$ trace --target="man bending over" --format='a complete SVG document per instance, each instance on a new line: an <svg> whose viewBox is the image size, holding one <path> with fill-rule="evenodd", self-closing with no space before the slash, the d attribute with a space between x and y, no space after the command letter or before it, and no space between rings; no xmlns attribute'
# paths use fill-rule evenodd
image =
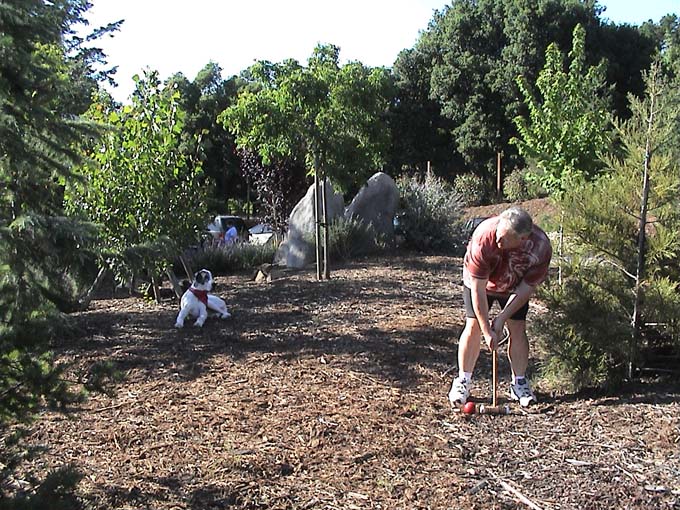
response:
<svg viewBox="0 0 680 510"><path fill-rule="evenodd" d="M519 207L511 207L499 215L486 220L479 225L473 234L464 257L463 272L464 287L463 294L466 313L466 323L459 342L458 355L459 376L453 381L449 394L451 405L463 405L469 397L472 376L480 351L482 336L490 350L496 349L505 325L510 333L508 352L512 373L511 398L518 401L523 408L537 401L526 378L529 350L526 328L526 319L530 298L537 286L546 278L552 254L551 244L544 231L534 224L529 214ZM489 316L489 310L497 300L502 310L491 322Z"/></svg>

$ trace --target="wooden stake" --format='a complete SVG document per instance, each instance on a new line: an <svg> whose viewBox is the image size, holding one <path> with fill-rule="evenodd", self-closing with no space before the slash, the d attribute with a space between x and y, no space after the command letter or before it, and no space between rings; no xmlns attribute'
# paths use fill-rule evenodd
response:
<svg viewBox="0 0 680 510"><path fill-rule="evenodd" d="M319 208L320 204L319 197L319 175L318 177L319 168L318 159L315 154L314 161L314 209L315 231L315 244L316 260L317 280L322 280L321 265L320 240L320 229Z"/></svg>
<svg viewBox="0 0 680 510"><path fill-rule="evenodd" d="M502 153L498 151L497 156L497 200L500 202L502 199L502 172L501 165L502 157Z"/></svg>
<svg viewBox="0 0 680 510"><path fill-rule="evenodd" d="M327 202L326 179L325 173L321 175L323 176L322 186L322 211L323 233L323 278L327 280L330 279L329 258L329 226Z"/></svg>

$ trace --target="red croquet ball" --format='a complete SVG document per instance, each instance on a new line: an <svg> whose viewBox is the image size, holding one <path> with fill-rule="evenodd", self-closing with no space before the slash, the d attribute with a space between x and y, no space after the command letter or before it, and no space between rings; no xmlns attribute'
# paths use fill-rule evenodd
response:
<svg viewBox="0 0 680 510"><path fill-rule="evenodd" d="M463 412L466 414L474 414L475 412L475 406L474 402L467 402L463 407Z"/></svg>

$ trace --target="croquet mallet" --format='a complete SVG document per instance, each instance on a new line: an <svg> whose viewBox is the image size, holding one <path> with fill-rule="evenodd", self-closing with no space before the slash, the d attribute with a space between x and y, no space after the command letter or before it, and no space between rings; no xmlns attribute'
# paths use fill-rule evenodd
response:
<svg viewBox="0 0 680 510"><path fill-rule="evenodd" d="M497 402L498 360L497 349L495 346L492 352L492 406L487 406L483 404L479 404L476 412L483 414L502 415L509 414L510 411L508 406L499 406Z"/></svg>

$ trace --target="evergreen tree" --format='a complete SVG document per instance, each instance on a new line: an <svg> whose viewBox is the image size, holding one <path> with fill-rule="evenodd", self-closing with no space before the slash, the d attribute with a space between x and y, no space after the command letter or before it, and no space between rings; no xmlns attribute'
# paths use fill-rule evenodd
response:
<svg viewBox="0 0 680 510"><path fill-rule="evenodd" d="M76 119L89 100L85 95L101 76L92 67L104 57L96 50L81 50L81 41L72 37L71 26L84 22L82 16L91 4L82 0L12 0L0 2L0 175L0 421L24 417L39 404L42 395L58 399L66 398L66 390L50 363L44 346L56 321L48 319L56 304L70 308L73 303L73 282L66 280L71 268L80 263L95 232L91 227L64 217L62 207L62 183L71 176L71 167L77 159L77 147L89 127ZM116 26L108 26L100 35Z"/></svg>
<svg viewBox="0 0 680 510"><path fill-rule="evenodd" d="M572 262L562 286L552 285L544 294L550 311L538 321L537 333L545 339L544 347L549 354L546 371L562 381L571 381L575 387L614 383L631 374L629 366L645 366L644 344L666 335L680 348L678 317L680 313L680 272L677 262L680 251L680 212L678 197L680 190L680 167L670 148L680 114L674 91L663 78L656 64L646 77L647 91L643 100L630 96L632 116L629 120L615 122L624 157L612 156L606 159L607 172L594 181L566 191L560 203L563 211L567 253ZM664 325L664 331L654 329L658 324ZM646 334L638 336L636 328Z"/></svg>

